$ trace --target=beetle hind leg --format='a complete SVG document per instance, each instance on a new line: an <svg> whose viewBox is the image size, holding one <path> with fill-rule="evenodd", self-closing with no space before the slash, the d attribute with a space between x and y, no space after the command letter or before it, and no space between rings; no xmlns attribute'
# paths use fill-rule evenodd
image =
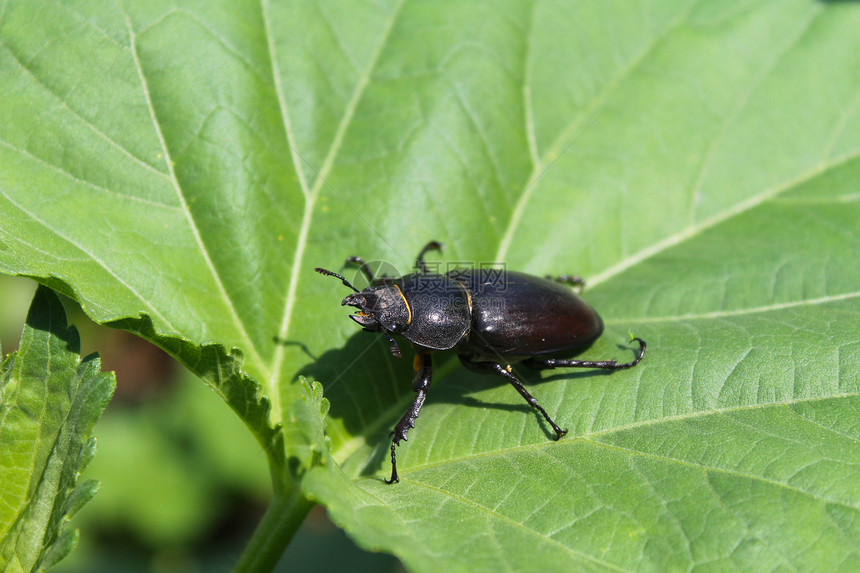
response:
<svg viewBox="0 0 860 573"><path fill-rule="evenodd" d="M415 372L412 385L413 389L417 394L409 408L397 424L392 432L391 456L392 470L391 478L384 481L388 484L399 482L396 463L396 446L402 441L407 441L407 434L410 428L414 427L421 408L424 402L432 380L432 359L429 353L420 353L416 355L414 366Z"/></svg>
<svg viewBox="0 0 860 573"><path fill-rule="evenodd" d="M351 266L355 267L363 274L370 284L374 283L375 278L367 263L360 256L351 256L346 259L344 266Z"/></svg>
<svg viewBox="0 0 860 573"><path fill-rule="evenodd" d="M475 360L471 357L460 355L459 358L463 365L473 371L481 373L495 373L506 379L520 394L526 401L531 406L540 413L556 433L556 441L568 432L556 424L546 411L528 391L521 382L511 371L511 366L504 367L500 364L489 361L481 361Z"/></svg>
<svg viewBox="0 0 860 573"><path fill-rule="evenodd" d="M552 275L545 275L545 278L561 284L566 284L575 288L576 292L579 292L583 290L585 286L585 281L583 278L576 275L571 275L563 274L557 277L553 277Z"/></svg>
<svg viewBox="0 0 860 573"><path fill-rule="evenodd" d="M422 273L427 274L429 271L425 262L424 261L424 257L426 253L432 250L441 252L445 248L443 244L437 241L429 241L422 249L416 259L415 268L421 271Z"/></svg>
<svg viewBox="0 0 860 573"><path fill-rule="evenodd" d="M613 370L624 369L632 367L639 363L644 356L646 345L645 341L639 338L632 339L639 343L640 347L637 356L632 362L619 364L616 360L592 361L569 359L544 359L532 358L523 362L531 368L541 370L552 369L560 367L572 367L593 368Z"/></svg>

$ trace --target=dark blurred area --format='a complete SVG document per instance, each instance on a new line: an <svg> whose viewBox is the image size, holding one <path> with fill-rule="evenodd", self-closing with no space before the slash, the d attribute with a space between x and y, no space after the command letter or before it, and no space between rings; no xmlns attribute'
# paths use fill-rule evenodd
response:
<svg viewBox="0 0 860 573"><path fill-rule="evenodd" d="M231 570L265 510L271 490L266 458L242 422L208 387L159 349L134 335L93 324L74 301L63 299L68 317L81 333L82 357L97 351L101 357L103 370L117 372L117 392L95 428L99 450L81 479L99 479L102 489L72 520L70 526L81 529L80 545L52 571L69 573L114 572L215 572ZM357 571L391 572L404 570L396 557L363 551L329 521L324 508L314 507L275 570L296 572ZM0 342L4 356L16 349L35 286L31 280L0 275Z"/></svg>

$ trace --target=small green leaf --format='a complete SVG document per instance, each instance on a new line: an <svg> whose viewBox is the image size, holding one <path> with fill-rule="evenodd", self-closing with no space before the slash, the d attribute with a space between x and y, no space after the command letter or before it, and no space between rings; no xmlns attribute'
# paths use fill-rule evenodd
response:
<svg viewBox="0 0 860 573"><path fill-rule="evenodd" d="M19 350L5 358L0 379L0 538L0 563L5 564L4 571L35 571L50 567L68 554L77 542L78 531L65 529L68 521L97 491L99 483L91 480L78 483L78 477L91 459L95 449L95 439L90 437L93 427L113 393L115 382L113 373L100 373L100 360L94 355L80 361L78 332L67 325L65 313L57 295L44 286L36 291L22 336Z"/></svg>
<svg viewBox="0 0 860 573"><path fill-rule="evenodd" d="M288 455L301 459L301 468L307 468L327 462L331 445L330 439L325 435L325 419L330 407L330 403L323 395L323 386L317 381L308 381L305 377L300 377L300 382L303 392L299 397L291 403L288 423L285 427L285 442L288 448Z"/></svg>

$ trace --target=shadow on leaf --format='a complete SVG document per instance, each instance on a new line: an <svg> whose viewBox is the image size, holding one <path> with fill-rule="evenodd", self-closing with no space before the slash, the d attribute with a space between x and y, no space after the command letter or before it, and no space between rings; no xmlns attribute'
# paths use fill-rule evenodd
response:
<svg viewBox="0 0 860 573"><path fill-rule="evenodd" d="M331 404L328 419L339 420L350 437L362 436L372 447L369 457L361 465L359 475L366 476L387 470L391 430L406 410L415 395L411 388L413 374L411 366L414 352L407 343L402 346L404 353L402 360L393 357L384 338L359 331L349 338L344 346L326 351L314 362L301 369L296 376L304 376L320 381ZM506 381L500 377L472 372L460 365L454 352L448 351L434 354L434 378L425 406L436 404L453 404L465 408L478 408L521 413L533 417L549 441L557 436L539 413L528 405ZM560 369L547 376L516 362L513 370L540 402L543 383L575 382L597 376L611 376L611 371L588 369ZM495 387L508 387L515 398L513 403L487 402L472 395ZM618 359L631 350L629 345L619 344Z"/></svg>

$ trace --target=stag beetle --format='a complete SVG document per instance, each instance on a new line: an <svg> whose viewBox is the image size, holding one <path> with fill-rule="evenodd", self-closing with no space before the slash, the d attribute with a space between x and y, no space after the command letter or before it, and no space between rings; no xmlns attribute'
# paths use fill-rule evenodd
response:
<svg viewBox="0 0 860 573"><path fill-rule="evenodd" d="M542 415L560 439L568 431L558 426L512 371L511 363L519 362L539 370L567 367L594 368L614 370L634 367L644 356L646 344L641 338L633 338L639 345L638 355L632 362L619 364L614 360L591 361L560 358L555 356L575 353L589 347L603 332L603 323L598 314L576 294L572 288L560 283L583 284L580 278L563 276L555 281L522 273L495 269L457 269L443 274L431 273L423 259L429 250L442 251L442 245L433 240L420 251L415 264L415 272L398 278L375 277L361 257L348 257L346 264L357 265L372 286L359 291L340 274L317 267L315 272L337 278L355 292L342 299L342 305L356 308L359 312L349 316L366 331L381 333L389 341L392 354L400 358L401 352L392 335L399 335L414 345L416 352L412 388L418 394L392 432L391 456L392 474L387 484L398 482L395 448L414 425L429 389L432 376L432 354L437 351L454 350L463 365L474 372L498 374L511 383L527 402Z"/></svg>

